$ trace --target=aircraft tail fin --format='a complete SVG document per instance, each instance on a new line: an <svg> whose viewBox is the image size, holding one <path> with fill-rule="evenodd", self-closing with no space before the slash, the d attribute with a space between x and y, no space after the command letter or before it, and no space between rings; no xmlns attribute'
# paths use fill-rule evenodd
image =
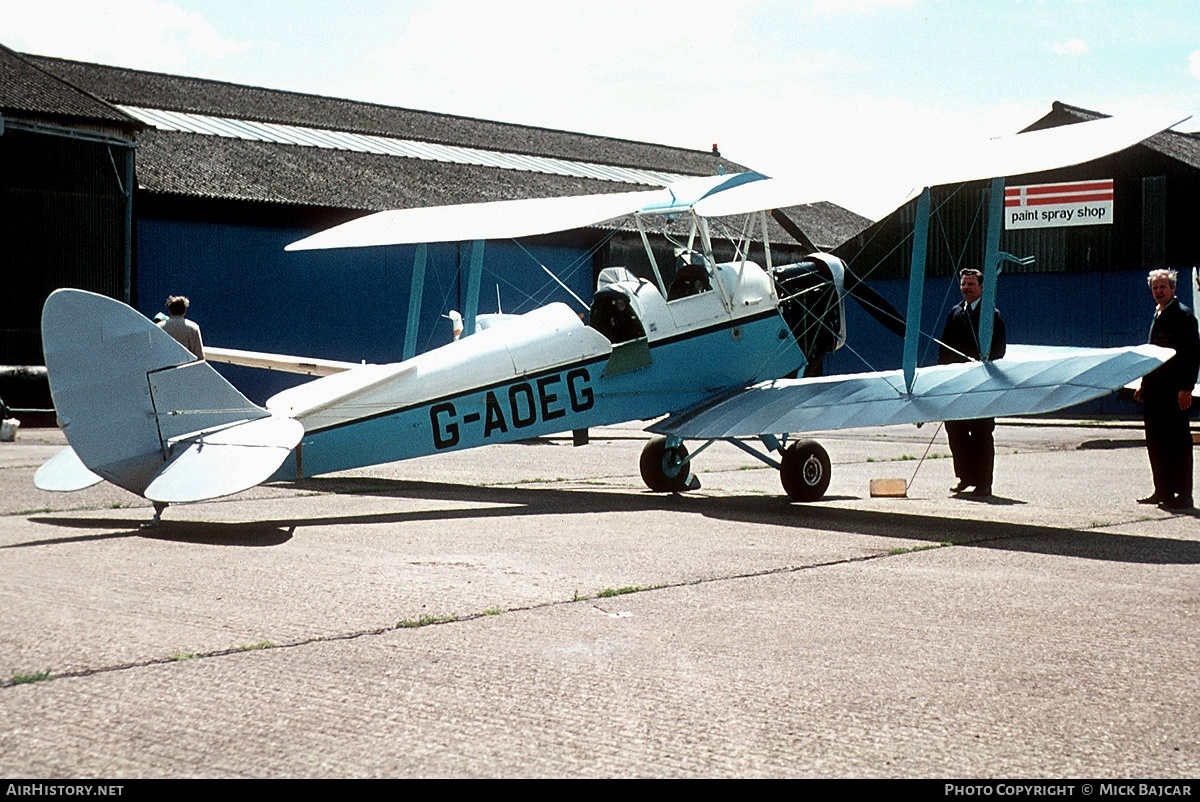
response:
<svg viewBox="0 0 1200 802"><path fill-rule="evenodd" d="M58 455L39 470L38 484L48 489L81 489L87 477L80 467L127 490L157 501L193 501L241 491L268 478L303 436L303 425L289 418L277 418L249 401L213 369L136 311L113 299L81 290L61 289L49 295L42 312L43 344L52 397L66 437L78 461Z"/></svg>

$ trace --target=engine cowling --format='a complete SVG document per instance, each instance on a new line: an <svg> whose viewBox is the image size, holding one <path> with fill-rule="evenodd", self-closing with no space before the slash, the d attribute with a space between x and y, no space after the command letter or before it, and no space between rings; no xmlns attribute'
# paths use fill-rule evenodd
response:
<svg viewBox="0 0 1200 802"><path fill-rule="evenodd" d="M798 262L773 268L772 275L779 300L779 310L808 361L807 375L819 375L822 357L842 347L846 340L844 305L846 264L838 257L825 253L814 253Z"/></svg>

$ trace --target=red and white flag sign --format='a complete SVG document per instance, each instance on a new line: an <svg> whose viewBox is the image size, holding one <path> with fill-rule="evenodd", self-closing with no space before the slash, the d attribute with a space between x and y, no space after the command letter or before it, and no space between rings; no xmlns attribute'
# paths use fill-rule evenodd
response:
<svg viewBox="0 0 1200 802"><path fill-rule="evenodd" d="M1108 224L1113 223L1113 179L1101 179L1073 182L1005 187L1005 230L1051 227Z"/></svg>

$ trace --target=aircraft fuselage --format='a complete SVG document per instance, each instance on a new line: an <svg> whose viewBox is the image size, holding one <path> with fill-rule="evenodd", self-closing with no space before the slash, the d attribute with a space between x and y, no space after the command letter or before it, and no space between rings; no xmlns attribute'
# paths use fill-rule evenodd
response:
<svg viewBox="0 0 1200 802"><path fill-rule="evenodd" d="M768 276L750 262L736 287L730 272L730 310L718 292L710 291L666 303L655 287L643 282L621 288L633 302L646 336L614 344L563 305L556 303L396 365L368 366L285 391L268 402L268 409L296 416L307 428L302 442L276 476L294 478L626 421L648 419L685 408L722 392L801 369L806 361L776 305ZM335 403L320 400L331 391L341 394Z"/></svg>

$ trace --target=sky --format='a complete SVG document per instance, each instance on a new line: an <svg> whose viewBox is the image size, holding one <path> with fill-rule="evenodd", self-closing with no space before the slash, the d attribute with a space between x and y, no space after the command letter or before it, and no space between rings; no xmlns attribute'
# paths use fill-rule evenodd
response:
<svg viewBox="0 0 1200 802"><path fill-rule="evenodd" d="M1200 131L1200 4L1192 0L662 0L579 2L572 0L395 0L37 0L0 0L0 44L25 52L705 150L716 143L728 159L769 174L800 178L820 197L876 219L901 202L920 166L965 143L1014 133L1045 114L1055 100L1115 115L1167 110L1196 116L1176 130Z"/></svg>

